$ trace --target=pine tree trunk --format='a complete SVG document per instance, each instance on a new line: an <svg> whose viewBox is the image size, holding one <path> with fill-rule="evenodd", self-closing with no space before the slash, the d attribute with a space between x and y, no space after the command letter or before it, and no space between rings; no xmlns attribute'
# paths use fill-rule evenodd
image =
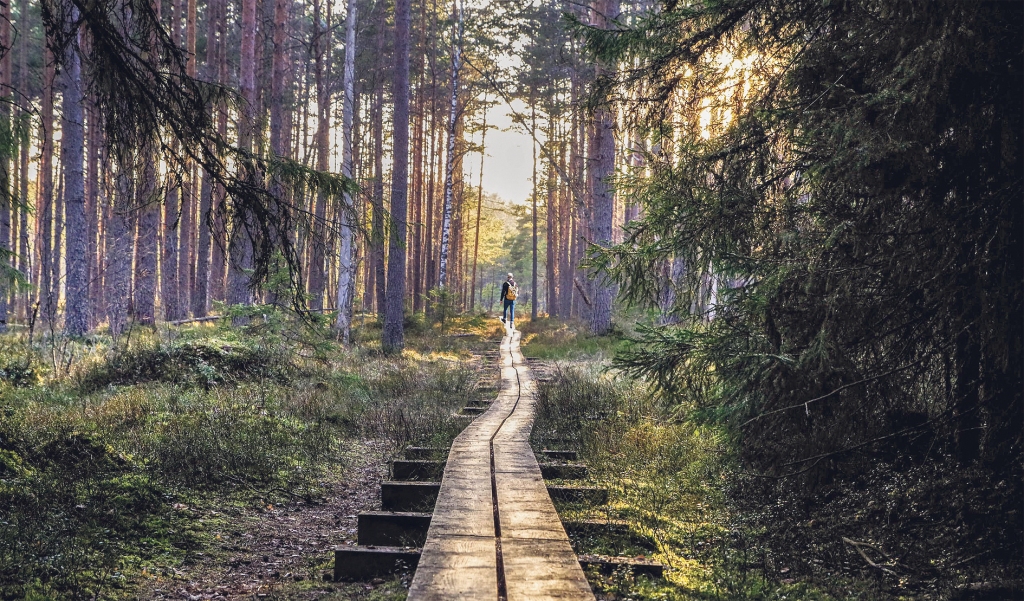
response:
<svg viewBox="0 0 1024 601"><path fill-rule="evenodd" d="M180 210L180 174L171 173L169 169L165 182L167 188L163 208L163 220L160 273L161 277L161 303L163 307L165 319L168 321L180 319L179 302L179 279L178 266ZM180 26L182 0L173 0L170 4L170 34L175 46L180 46L181 36ZM172 148L177 149L178 144L172 141Z"/></svg>
<svg viewBox="0 0 1024 601"><path fill-rule="evenodd" d="M339 208L338 217L339 234L340 238L338 264L337 313L335 329L338 338L345 344L349 344L355 285L354 243L355 239L355 208L351 193L347 192L343 196L343 205ZM343 121L342 174L349 179L353 178L353 131L355 104L354 91L356 46L357 0L349 0L346 22L346 36L343 80L344 92L342 117Z"/></svg>
<svg viewBox="0 0 1024 601"><path fill-rule="evenodd" d="M13 146L3 150L0 165L0 235L0 267L7 268L10 264L10 252L12 248L11 233L12 204L7 200L14 197L11 175L13 164ZM12 81L11 38L11 1L0 4L0 44L4 51L0 59L0 95L3 101L0 105L0 118L4 123L4 128L9 130L11 116L9 100ZM5 278L0 278L0 333L7 331L7 326L9 307L9 291Z"/></svg>
<svg viewBox="0 0 1024 601"><path fill-rule="evenodd" d="M554 119L549 115L547 139L547 144L550 150L547 159L548 165L546 181L547 194L546 199L546 211L547 233L545 274L546 272L546 290L545 309L549 316L557 315L558 303L556 285L556 251L558 246L559 226L556 216L557 210L557 182L556 178L553 151L557 146Z"/></svg>
<svg viewBox="0 0 1024 601"><path fill-rule="evenodd" d="M132 203L134 170L129 164L118 165L115 194L108 199L110 216L107 229L107 241L106 282L108 289L106 294L107 304L107 317L111 336L116 342L124 332L128 320L132 263L132 226L129 208Z"/></svg>
<svg viewBox="0 0 1024 601"><path fill-rule="evenodd" d="M487 100L485 95L484 102L484 108L482 120L481 147L481 154L480 171L478 177L477 204L474 233L474 247L473 252L469 307L470 311L475 310L476 304L477 267L480 236L480 230L483 195L482 188L483 176L486 153L487 113Z"/></svg>
<svg viewBox="0 0 1024 601"><path fill-rule="evenodd" d="M199 199L199 216L195 287L191 299L191 307L194 317L199 318L207 316L209 308L209 300L213 275L211 260L213 239L211 234L214 185L210 174L203 170ZM221 10L222 0L211 0L208 4L207 41L205 65L204 69L206 79L213 81L217 70L217 57L223 40L218 38L218 23L223 17ZM217 111L216 106L212 110Z"/></svg>
<svg viewBox="0 0 1024 601"><path fill-rule="evenodd" d="M256 67L257 59L256 36L256 26L257 0L243 0L241 14L241 32L239 84L243 103L242 115L239 120L239 145L242 150L253 151L258 105L256 85ZM251 305L254 301L247 272L252 266L252 242L246 221L242 213L237 211L232 214L229 252L230 256L228 279L228 302L232 305ZM246 173L244 177L256 177L251 173ZM240 323L245 320L235 320Z"/></svg>
<svg viewBox="0 0 1024 601"><path fill-rule="evenodd" d="M49 326L55 327L56 305L52 275L53 253L53 223L54 201L53 176L53 86L55 75L54 58L48 46L44 50L44 75L41 112L42 130L42 145L39 166L39 200L37 204L39 218L37 222L39 241L37 245L39 256L38 300L41 310L41 316Z"/></svg>
<svg viewBox="0 0 1024 601"><path fill-rule="evenodd" d="M81 84L81 58L73 43L67 48L62 73L63 84L62 97L62 160L64 171L64 192L67 215L67 265L65 331L70 336L83 336L89 330L89 295L88 262L90 262L83 167L84 159L84 127L83 94ZM70 18L72 22L78 19L78 10L72 6Z"/></svg>
<svg viewBox="0 0 1024 601"><path fill-rule="evenodd" d="M451 77L451 92L449 103L444 192L438 274L438 286L443 289L447 285L448 273L448 263L451 241L451 228L455 181L456 143L459 117L458 108L458 99L461 63L462 39L463 28L462 19L462 11L458 4L458 0L453 0L453 30Z"/></svg>
<svg viewBox="0 0 1024 601"><path fill-rule="evenodd" d="M531 320L536 321L538 313L539 296L538 273L538 239L537 190L538 186L537 177L537 143L535 142L531 145L532 151L532 192L531 197L532 205L531 209L532 225L532 258L531 281ZM535 133L537 129L536 108L536 99L532 97L531 108L531 131Z"/></svg>
<svg viewBox="0 0 1024 601"><path fill-rule="evenodd" d="M328 53L331 43L331 29L321 16L321 4L319 0L314 0L314 73L317 101L317 129L316 133L317 169L326 173L329 167L330 92L328 85L330 66ZM314 213L314 235L311 241L309 274L310 302L311 310L322 310L326 276L325 271L326 232L325 227L327 199L325 194L319 193L316 198ZM330 9L326 17L330 18Z"/></svg>
<svg viewBox="0 0 1024 601"><path fill-rule="evenodd" d="M614 192L610 180L615 168L615 114L605 100L595 110L590 162L593 173L591 179L593 190L592 243L606 248L611 246L614 214ZM613 289L611 285L595 275L591 274L593 292L590 325L593 332L599 334L607 332L611 327L611 316ZM595 27L608 30L619 13L619 0L594 0ZM615 66L598 63L596 75L601 76L613 70Z"/></svg>
<svg viewBox="0 0 1024 601"><path fill-rule="evenodd" d="M383 179L383 86L378 83L372 108L373 122L373 144L374 178L372 202L373 206L369 257L371 261L370 290L373 310L379 314L384 310L385 280L384 218Z"/></svg>
<svg viewBox="0 0 1024 601"><path fill-rule="evenodd" d="M198 170L192 162L188 161L185 166L186 173L181 188L181 212L177 271L180 279L178 289L179 317L185 318L192 305L192 298L195 294L197 273L196 261L197 229L196 208L196 186L198 179ZM197 76L196 35L197 5L196 0L186 0L185 19L185 46L188 57L186 65L186 74L193 78Z"/></svg>
<svg viewBox="0 0 1024 601"><path fill-rule="evenodd" d="M403 325L406 288L406 263L407 219L409 140L409 114L410 94L409 83L410 25L411 13L410 0L395 0L395 66L393 86L394 109L393 118L393 154L391 204L391 223L389 243L388 270L382 341L382 347L385 352L398 352L404 347L404 334Z"/></svg>

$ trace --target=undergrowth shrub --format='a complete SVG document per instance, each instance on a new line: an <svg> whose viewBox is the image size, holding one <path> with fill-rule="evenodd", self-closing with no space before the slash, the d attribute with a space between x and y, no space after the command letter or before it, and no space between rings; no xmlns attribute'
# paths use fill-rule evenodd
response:
<svg viewBox="0 0 1024 601"><path fill-rule="evenodd" d="M364 376L365 393L368 397L367 409L362 421L364 434L384 440L395 452L410 443L441 447L449 445L466 424L453 416L472 396L475 385L475 374L472 369L456 362L441 360L423 363L400 360L380 363Z"/></svg>
<svg viewBox="0 0 1024 601"><path fill-rule="evenodd" d="M282 382L296 371L284 347L279 345L272 346L246 341L203 338L165 342L157 340L138 343L113 353L103 361L95 361L82 368L78 376L79 387L84 393L93 392L111 385L135 384L152 381L194 384L209 388L213 385L247 379L267 379Z"/></svg>

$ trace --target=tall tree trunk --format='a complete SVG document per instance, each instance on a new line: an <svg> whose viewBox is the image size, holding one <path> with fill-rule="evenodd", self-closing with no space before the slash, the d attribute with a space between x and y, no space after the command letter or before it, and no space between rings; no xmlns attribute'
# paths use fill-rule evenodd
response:
<svg viewBox="0 0 1024 601"><path fill-rule="evenodd" d="M65 323L65 331L69 336L83 336L89 329L89 293L88 264L90 260L83 170L84 152L83 94L81 84L81 61L77 42L73 42L66 50L62 76L63 81L62 134L61 138L65 204L67 212L67 296ZM72 25L78 18L78 10L73 6L69 17Z"/></svg>
<svg viewBox="0 0 1024 601"><path fill-rule="evenodd" d="M414 222L411 278L412 282L411 289L413 313L419 313L423 308L423 259L424 227L423 223L424 213L423 209L424 195L424 148L425 136L424 125L426 121L424 63L426 56L426 33L427 29L426 12L426 0L420 0L419 40L418 44L419 52L416 59L417 71L417 85L416 118L413 157L413 177L412 175Z"/></svg>
<svg viewBox="0 0 1024 601"><path fill-rule="evenodd" d="M453 0L453 30L451 76L451 93L449 102L444 193L442 216L441 239L438 273L438 284L442 289L447 285L449 248L451 240L451 227L455 180L455 157L458 123L459 119L458 104L463 29L462 10L457 0Z"/></svg>
<svg viewBox="0 0 1024 601"><path fill-rule="evenodd" d="M286 46L289 0L274 0L273 20L271 78L269 105L270 115L270 151L276 158L287 158L290 154L290 146L287 137L286 77L289 66L288 55ZM270 184L270 192L275 199L279 211L283 210L287 194L285 187L275 175ZM269 290L268 295L272 303L277 303L277 290ZM289 215L279 213L281 220L287 220Z"/></svg>
<svg viewBox="0 0 1024 601"><path fill-rule="evenodd" d="M7 268L10 264L10 253L14 245L11 241L11 221L13 204L10 200L15 197L11 176L13 165L13 157L14 144L2 150L2 161L0 161L0 267ZM3 127L9 131L11 125L10 94L12 79L11 40L11 0L0 5L0 44L4 51L0 59L0 94L2 101L0 108L0 117L3 121ZM9 307L9 292L5 277L0 279L0 332L6 332Z"/></svg>
<svg viewBox="0 0 1024 601"><path fill-rule="evenodd" d="M55 75L54 58L48 46L44 50L44 75L41 106L42 145L39 166L39 200L37 205L40 218L37 222L39 241L37 245L40 259L39 264L38 303L41 307L42 315L48 325L53 327L56 314L56 301L54 297L54 283L52 278L53 250L53 223L54 201L53 178L53 86Z"/></svg>
<svg viewBox="0 0 1024 601"><path fill-rule="evenodd" d="M256 50L256 26L257 0L242 0L241 21L241 34L239 83L243 104L242 114L239 120L239 146L246 151L253 151L258 105L256 85L256 64L258 56ZM228 294L228 302L233 305L251 305L253 300L248 271L252 266L252 242L248 224L243 214L239 210L232 213ZM246 172L245 177L254 178L256 174Z"/></svg>
<svg viewBox="0 0 1024 601"><path fill-rule="evenodd" d="M391 223L389 243L388 269L384 323L382 335L382 347L385 352L398 352L404 345L404 335L403 324L406 287L406 256L409 142L409 112L410 94L409 83L410 25L411 13L410 0L395 0L395 67L393 85L394 108L393 117L393 154L391 204Z"/></svg>
<svg viewBox="0 0 1024 601"><path fill-rule="evenodd" d="M531 281L531 320L536 321L538 313L539 296L538 275L538 228L537 205L537 142L532 143L532 192L531 196L532 206L531 210L532 222L532 258ZM531 108L531 132L537 132L536 105L536 99L532 97Z"/></svg>
<svg viewBox="0 0 1024 601"><path fill-rule="evenodd" d="M181 190L181 200L182 204L177 271L181 280L178 287L179 316L184 319L192 305L192 298L195 294L197 273L196 259L197 231L196 204L198 171L193 162L186 161L186 171ZM196 0L185 0L185 46L188 57L186 65L186 74L194 79L197 75L196 37L197 4Z"/></svg>
<svg viewBox="0 0 1024 601"><path fill-rule="evenodd" d="M482 122L480 171L478 176L477 205L474 233L474 245L473 254L469 309L474 310L476 306L476 296L477 268L483 195L482 190L483 175L486 153L487 113L487 100L485 94L484 103L484 108Z"/></svg>
<svg viewBox="0 0 1024 601"><path fill-rule="evenodd" d="M115 193L108 198L110 216L107 229L107 243L106 282L108 289L106 294L107 304L107 316L110 333L115 342L119 339L124 332L128 319L131 280L132 227L131 208L133 192L134 168L127 161L118 167Z"/></svg>
<svg viewBox="0 0 1024 601"><path fill-rule="evenodd" d="M213 185L211 205L212 216L206 220L213 226L211 252L210 285L209 296L211 300L227 300L226 282L229 218L226 207L226 192L223 186ZM217 50L218 75L217 79L220 85L225 86L229 85L227 54L227 39L226 35L227 17L226 0L216 0L218 7L219 18L216 25L219 42ZM218 107L217 123L218 135L223 138L227 136L227 125L228 109L226 103L222 101Z"/></svg>
<svg viewBox="0 0 1024 601"><path fill-rule="evenodd" d="M378 314L383 312L386 281L385 280L384 228L383 169L383 87L378 83L374 98L374 103L371 110L373 122L373 144L374 178L372 200L373 207L369 258L371 263L370 279L368 283L373 308Z"/></svg>
<svg viewBox="0 0 1024 601"><path fill-rule="evenodd" d="M212 274L211 265L212 238L211 234L213 198L214 189L211 175L204 170L200 187L198 237L195 284L191 298L191 307L193 315L198 318L205 317L208 313ZM206 78L211 81L215 79L219 49L224 39L218 39L218 23L223 17L221 10L222 0L211 0L208 4L207 43L205 65L204 69ZM213 107L213 112L218 109Z"/></svg>
<svg viewBox="0 0 1024 601"><path fill-rule="evenodd" d="M326 172L329 168L330 92L328 84L330 76L330 64L329 49L331 45L330 11L328 7L325 21L321 15L321 0L314 0L314 73L317 101L317 128L316 137L317 159L317 169ZM309 277L310 291L310 307L314 310L322 310L326 276L325 269L326 231L325 226L327 199L326 194L318 193L315 203L314 215L315 219L313 239L311 245Z"/></svg>
<svg viewBox="0 0 1024 601"><path fill-rule="evenodd" d="M101 221L99 217L102 208L99 201L102 184L100 177L100 155L103 151L103 135L100 119L100 111L95 98L91 96L86 103L88 135L87 150L88 154L85 180L86 186L86 204L88 243L87 257L89 257L88 266L90 328L97 326L103 308L103 288L102 283L104 275L100 236Z"/></svg>
<svg viewBox="0 0 1024 601"><path fill-rule="evenodd" d="M165 182L166 188L161 246L161 262L160 266L161 284L161 303L163 307L165 319L169 321L181 319L180 311L178 257L179 250L181 173L175 173L168 169ZM173 0L170 4L170 35L176 47L181 45L181 14L182 0ZM177 148L177 143L172 141L172 147Z"/></svg>
<svg viewBox="0 0 1024 601"><path fill-rule="evenodd" d="M19 212L18 269L28 281L32 281L31 274L34 264L29 255L29 233L28 220L29 188L28 183L29 165L30 135L27 129L22 133L19 146L20 154L19 197L22 208ZM19 89L25 90L28 80L27 73L27 35L19 35ZM27 292L21 292L20 297L20 316L27 321L29 309L29 298ZM19 12L20 20L19 25L27 31L29 26L27 17L28 1L23 1ZM28 118L27 113L23 111L22 118Z"/></svg>
<svg viewBox="0 0 1024 601"><path fill-rule="evenodd" d="M338 263L337 313L335 328L338 338L345 344L349 344L355 285L354 243L355 239L355 208L351 193L345 191L338 213L338 221L340 241ZM357 0L349 0L346 21L346 36L343 80L344 90L342 120L343 118L342 174L349 179L353 178L353 131L355 104L354 91L356 46Z"/></svg>
<svg viewBox="0 0 1024 601"><path fill-rule="evenodd" d="M141 182L137 185L134 205L138 213L137 230L135 244L135 276L133 306L136 322L145 325L154 324L157 287L157 271L158 267L157 246L160 222L159 204L157 200L158 185L157 164L158 159L156 138L145 141L142 151ZM157 69L156 40L155 35L148 42L151 51L149 59L152 68ZM161 8L160 0L152 0L155 12L159 15Z"/></svg>
<svg viewBox="0 0 1024 601"><path fill-rule="evenodd" d="M556 251L558 247L559 225L556 218L557 208L557 182L555 172L555 151L557 147L556 130L553 117L549 115L547 138L546 143L549 149L547 160L548 164L546 182L547 193L546 200L547 241L546 246L546 263L545 267L546 281L546 289L545 310L549 316L556 315L558 304L556 285Z"/></svg>
<svg viewBox="0 0 1024 601"><path fill-rule="evenodd" d="M591 146L590 166L593 171L591 179L593 192L592 243L606 248L611 246L614 211L614 191L609 180L615 169L615 114L607 99L595 109L593 135ZM592 332L600 334L610 330L613 289L609 283L591 273L593 293L590 324ZM608 30L619 13L619 0L594 0L594 27ZM614 70L614 65L599 63L596 67L598 78Z"/></svg>

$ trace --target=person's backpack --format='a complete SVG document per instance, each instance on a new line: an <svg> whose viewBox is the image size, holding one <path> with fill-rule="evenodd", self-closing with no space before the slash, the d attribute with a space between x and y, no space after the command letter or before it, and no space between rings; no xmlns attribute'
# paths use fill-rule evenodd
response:
<svg viewBox="0 0 1024 601"><path fill-rule="evenodd" d="M509 300L516 300L518 293L518 286L514 286L510 285L507 292L506 297Z"/></svg>

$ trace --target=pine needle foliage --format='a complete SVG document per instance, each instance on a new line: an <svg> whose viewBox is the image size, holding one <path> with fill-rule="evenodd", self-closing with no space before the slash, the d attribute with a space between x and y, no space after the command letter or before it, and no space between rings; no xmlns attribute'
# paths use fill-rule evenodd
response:
<svg viewBox="0 0 1024 601"><path fill-rule="evenodd" d="M291 236L297 227L312 232L317 218L283 191L295 190L294 199L321 192L337 203L344 192L357 192L353 181L341 175L313 170L298 162L273 155L266 147L266 140L257 139L256 150L248 152L217 132L214 108L224 102L241 114L242 98L228 88L187 75L188 52L176 45L151 0L50 0L42 3L42 16L48 44L55 57L67 57L65 50L73 46L81 56L87 89L95 96L101 115L107 148L114 164L124 173L137 169L143 161L151 160L145 149L157 147L169 170L186 172L194 161L228 194L227 219L217 220L212 213L202 216L209 228L219 223L231 223L245 232L231 238L234 244L248 238L253 250L252 288L259 288L277 271L283 258L294 293L291 297L301 315L305 315L300 256ZM324 223L318 229L335 231L335 223ZM121 206L119 212L132 212L140 207Z"/></svg>
<svg viewBox="0 0 1024 601"><path fill-rule="evenodd" d="M593 259L617 280L628 302L663 307L665 262L683 261L687 269L675 286L670 324L648 329L617 363L731 422L742 434L745 456L760 472L777 475L818 472L840 460L928 431L939 438L932 451L1020 475L1021 465L1024 214L1022 178L1022 4L1006 2L876 2L801 0L722 0L711 2L665 2L636 25L609 32L580 28L593 55L623 65L615 82L631 125L652 141L644 153L646 172L620 177L619 191L643 204L643 218L629 226L623 244ZM734 79L730 59L744 59L750 91ZM704 108L733 116L710 126L698 117ZM709 276L718 283L717 297L701 308Z"/></svg>

